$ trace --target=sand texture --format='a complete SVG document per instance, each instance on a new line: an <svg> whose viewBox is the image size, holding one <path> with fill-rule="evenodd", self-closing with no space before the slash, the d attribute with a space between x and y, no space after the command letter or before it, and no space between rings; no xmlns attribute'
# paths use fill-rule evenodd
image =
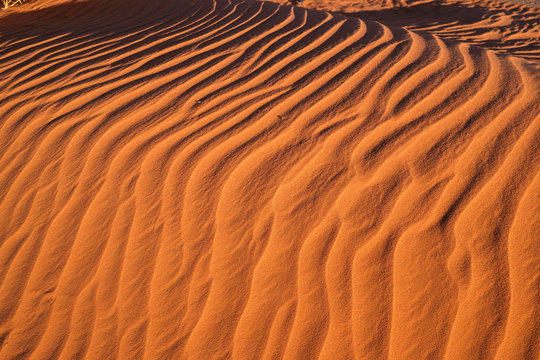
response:
<svg viewBox="0 0 540 360"><path fill-rule="evenodd" d="M540 358L540 9L499 2L380 4L305 1L300 8L274 2L206 0L128 0L38 1L0 12L0 359L395 359L524 360Z"/></svg>

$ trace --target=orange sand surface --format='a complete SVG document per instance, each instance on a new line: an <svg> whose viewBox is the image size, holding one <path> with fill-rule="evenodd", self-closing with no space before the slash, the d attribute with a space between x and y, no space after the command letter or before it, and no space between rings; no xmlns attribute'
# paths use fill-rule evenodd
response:
<svg viewBox="0 0 540 360"><path fill-rule="evenodd" d="M540 9L490 0L404 1L307 0L298 6L277 2L225 0L40 0L0 12L0 359L460 359L540 359Z"/></svg>

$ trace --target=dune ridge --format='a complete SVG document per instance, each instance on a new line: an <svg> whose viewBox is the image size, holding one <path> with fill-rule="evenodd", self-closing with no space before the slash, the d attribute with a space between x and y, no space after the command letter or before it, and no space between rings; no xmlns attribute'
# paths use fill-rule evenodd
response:
<svg viewBox="0 0 540 360"><path fill-rule="evenodd" d="M432 34L442 39L456 41L514 56L532 60L537 63L540 58L540 8L504 1L482 0L360 0L305 0L301 6L338 13L351 17L357 17L363 20L375 21L389 27L403 27L411 31ZM281 3L287 3L287 0L277 0Z"/></svg>
<svg viewBox="0 0 540 360"><path fill-rule="evenodd" d="M432 34L355 17L267 2L243 1L95 1L51 5L1 14L0 31L0 345L0 358L118 359L135 358L160 359L533 359L539 357L540 265L540 78L537 49L504 54Z"/></svg>

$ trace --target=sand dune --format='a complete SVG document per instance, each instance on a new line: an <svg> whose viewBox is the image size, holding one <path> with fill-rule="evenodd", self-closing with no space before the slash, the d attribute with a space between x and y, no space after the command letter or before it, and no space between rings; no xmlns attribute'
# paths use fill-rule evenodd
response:
<svg viewBox="0 0 540 360"><path fill-rule="evenodd" d="M406 24L384 10L364 14L342 8L342 13L268 2L207 0L47 2L43 0L1 13L0 22L0 359L281 359L537 359L540 355L540 44L537 10L515 5L504 7L521 24L491 42L482 31L497 15L458 23L447 16Z"/></svg>
<svg viewBox="0 0 540 360"><path fill-rule="evenodd" d="M442 39L451 40L467 43L479 47L536 61L540 60L540 8L487 0L472 1L464 0L447 0L443 1L421 0L306 0L303 6L337 12L346 15L379 22L387 26L396 26L423 33L433 34Z"/></svg>

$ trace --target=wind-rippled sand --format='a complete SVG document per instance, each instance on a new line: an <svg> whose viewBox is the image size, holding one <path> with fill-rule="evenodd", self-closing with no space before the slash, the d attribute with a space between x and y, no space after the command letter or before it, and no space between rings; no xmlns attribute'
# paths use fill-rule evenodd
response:
<svg viewBox="0 0 540 360"><path fill-rule="evenodd" d="M540 343L540 9L502 3L419 3L404 9L354 10L344 2L306 2L305 8L270 2L209 0L48 2L42 0L0 13L0 359L539 359Z"/></svg>

